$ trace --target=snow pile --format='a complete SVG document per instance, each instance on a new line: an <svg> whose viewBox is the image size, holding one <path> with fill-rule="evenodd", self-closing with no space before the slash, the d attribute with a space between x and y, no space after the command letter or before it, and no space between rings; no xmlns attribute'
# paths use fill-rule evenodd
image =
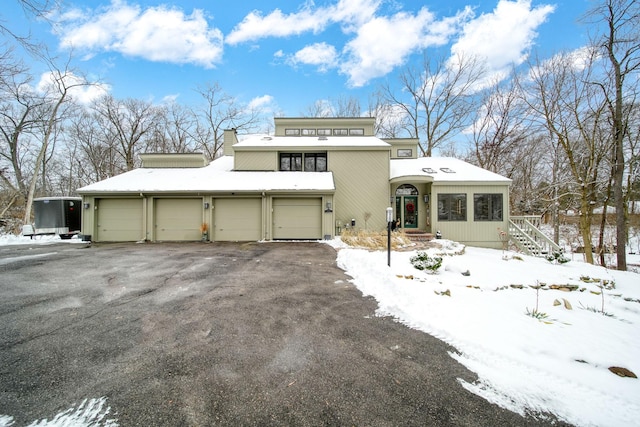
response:
<svg viewBox="0 0 640 427"><path fill-rule="evenodd" d="M50 420L46 419L35 421L28 426L30 427L115 427L119 426L117 420L108 418L111 408L106 405L107 398L103 397L98 399L86 399L76 408L70 408L56 415ZM7 427L16 425L12 416L0 415L0 427Z"/></svg>
<svg viewBox="0 0 640 427"><path fill-rule="evenodd" d="M562 420L578 425L617 426L635 424L640 417L640 379L616 376L607 368L620 366L640 375L640 342L637 338L640 322L640 275L630 272L619 272L575 261L564 264L553 264L543 259L488 249L462 247L454 242L440 241L444 247L425 250L429 255L443 257L442 267L434 274L417 270L409 262L417 251L393 252L389 269L386 251L371 252L361 249L351 249L338 244L338 265L354 278L352 282L365 294L378 300L378 316L391 316L410 327L432 334L455 347L454 358L479 376L473 384L460 380L464 387L490 401L518 413L544 417L544 413L552 413Z"/></svg>

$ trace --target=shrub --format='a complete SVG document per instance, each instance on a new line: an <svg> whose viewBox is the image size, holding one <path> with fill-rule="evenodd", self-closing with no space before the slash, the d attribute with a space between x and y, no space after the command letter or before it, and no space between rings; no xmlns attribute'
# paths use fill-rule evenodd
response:
<svg viewBox="0 0 640 427"><path fill-rule="evenodd" d="M417 269L422 271L426 270L432 273L434 273L441 267L442 263L442 257L430 257L425 251L420 251L414 256L410 258L411 264Z"/></svg>
<svg viewBox="0 0 640 427"><path fill-rule="evenodd" d="M549 254L545 257L548 261L553 263L562 264L566 263L570 261L570 259L564 255L562 251L554 251L553 253Z"/></svg>

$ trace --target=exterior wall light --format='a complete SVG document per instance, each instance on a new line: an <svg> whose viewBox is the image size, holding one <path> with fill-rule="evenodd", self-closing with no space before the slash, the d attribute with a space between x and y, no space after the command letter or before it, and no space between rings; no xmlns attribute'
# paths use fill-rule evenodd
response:
<svg viewBox="0 0 640 427"><path fill-rule="evenodd" d="M84 209L89 209L90 207L90 203L86 202L83 205Z"/></svg>
<svg viewBox="0 0 640 427"><path fill-rule="evenodd" d="M209 202L204 202L204 209L209 209L210 205Z"/></svg>
<svg viewBox="0 0 640 427"><path fill-rule="evenodd" d="M328 213L332 212L332 204L331 202L327 202L325 207L325 211L323 212Z"/></svg>

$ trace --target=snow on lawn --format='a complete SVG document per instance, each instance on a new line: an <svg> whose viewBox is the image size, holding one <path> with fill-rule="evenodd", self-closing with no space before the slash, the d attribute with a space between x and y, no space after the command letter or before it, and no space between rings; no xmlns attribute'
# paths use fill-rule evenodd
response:
<svg viewBox="0 0 640 427"><path fill-rule="evenodd" d="M543 418L545 413L555 414L559 419L581 426L618 426L637 425L640 415L640 380L613 374L608 367L622 367L640 375L640 274L629 272L621 272L574 261L564 264L553 264L544 259L495 250L467 247L442 239L439 247L424 250L431 256L441 256L444 263L435 275L415 269L409 260L417 251L392 252L391 267L387 267L387 252L349 248L335 241L331 244L338 249L338 265L353 277L352 282L365 295L374 297L378 302L378 316L391 316L410 327L429 333L450 344L458 350L450 355L479 376L473 384L459 379L464 388L492 402L510 410ZM551 289L555 285L575 285L579 289L572 291ZM526 313L538 312L537 318ZM531 286L542 286L538 291ZM601 295L603 282L606 288Z"/></svg>

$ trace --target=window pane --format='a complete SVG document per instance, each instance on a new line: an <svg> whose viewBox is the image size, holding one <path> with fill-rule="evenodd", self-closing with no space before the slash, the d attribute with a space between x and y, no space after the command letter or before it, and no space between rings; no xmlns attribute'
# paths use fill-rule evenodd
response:
<svg viewBox="0 0 640 427"><path fill-rule="evenodd" d="M502 221L503 204L502 199L502 194L474 194L474 220L479 221Z"/></svg>
<svg viewBox="0 0 640 427"><path fill-rule="evenodd" d="M316 160L316 171L320 172L324 172L327 171L327 159L326 154L322 155L318 155L317 159Z"/></svg>
<svg viewBox="0 0 640 427"><path fill-rule="evenodd" d="M289 171L291 170L291 166L290 157L285 155L281 155L280 162L280 170L283 171Z"/></svg>
<svg viewBox="0 0 640 427"><path fill-rule="evenodd" d="M304 170L307 171L316 171L315 167L316 161L315 157L312 155L305 155L305 165Z"/></svg>
<svg viewBox="0 0 640 427"><path fill-rule="evenodd" d="M301 154L292 154L292 170L295 171L302 171L302 158Z"/></svg>
<svg viewBox="0 0 640 427"><path fill-rule="evenodd" d="M438 194L438 219L442 221L466 221L466 194Z"/></svg>

